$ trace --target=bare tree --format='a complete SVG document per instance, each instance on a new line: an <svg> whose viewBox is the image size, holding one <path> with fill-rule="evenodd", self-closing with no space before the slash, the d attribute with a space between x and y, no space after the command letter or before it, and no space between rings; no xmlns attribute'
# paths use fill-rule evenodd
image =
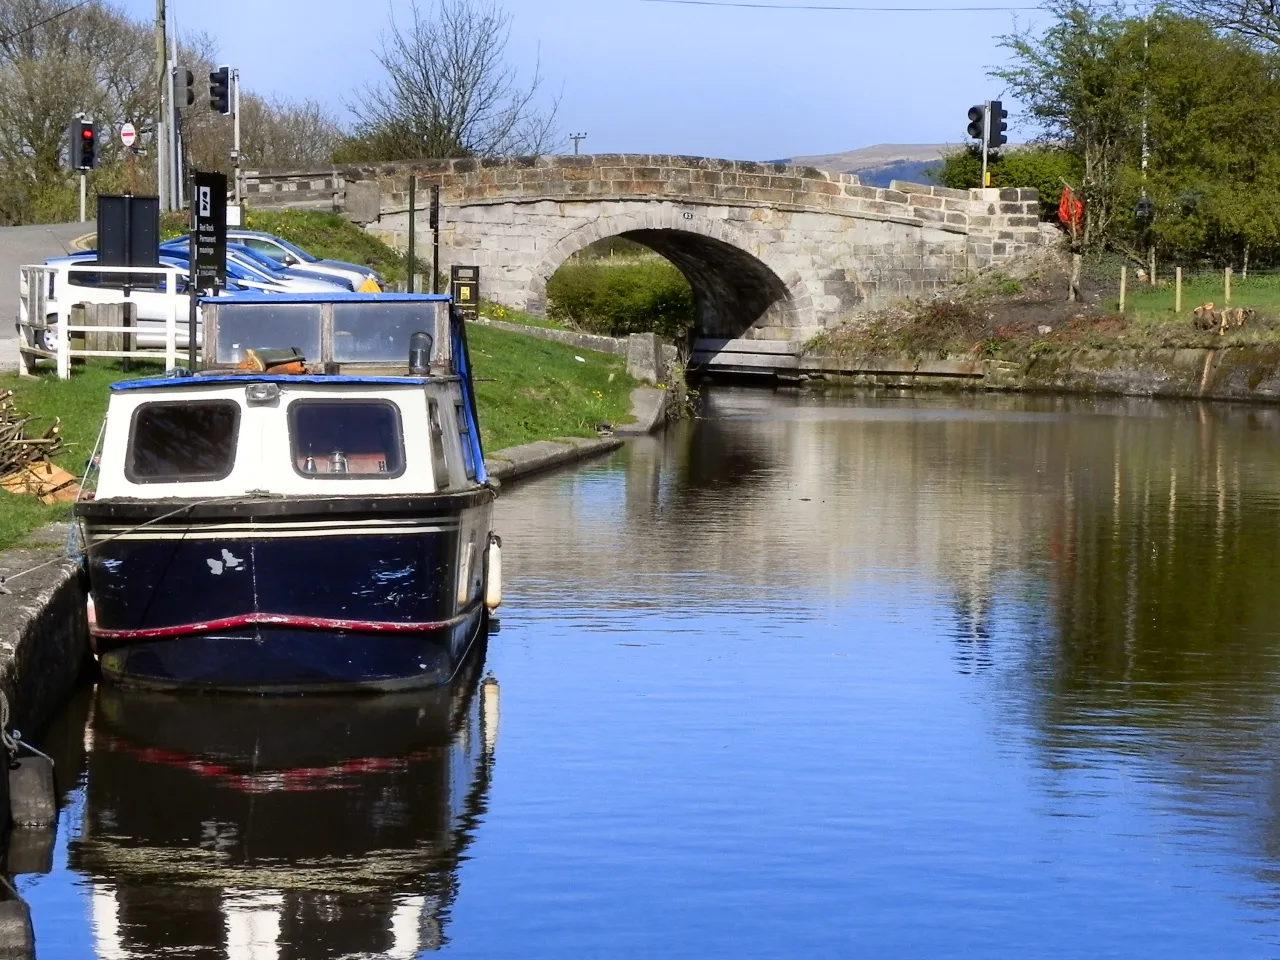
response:
<svg viewBox="0 0 1280 960"><path fill-rule="evenodd" d="M1180 13L1207 21L1215 28L1235 32L1255 44L1274 47L1280 45L1280 5L1274 0L1173 0L1172 8Z"/></svg>
<svg viewBox="0 0 1280 960"><path fill-rule="evenodd" d="M492 0L439 0L427 14L414 1L407 24L397 24L393 13L389 31L382 36L379 60L387 74L382 83L366 87L351 107L361 119L338 155L345 160L385 160L434 157L530 155L546 151L554 141L558 99L543 101L541 66L535 66L532 77L522 82L516 69L505 58L512 18Z"/></svg>

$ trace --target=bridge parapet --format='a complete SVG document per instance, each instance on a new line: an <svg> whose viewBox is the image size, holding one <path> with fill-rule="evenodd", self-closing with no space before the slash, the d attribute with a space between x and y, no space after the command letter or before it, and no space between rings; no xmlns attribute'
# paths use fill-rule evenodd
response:
<svg viewBox="0 0 1280 960"><path fill-rule="evenodd" d="M261 207L325 207L336 210L403 248L408 232L408 187L412 177L418 184L420 236L426 234L426 186L439 185L444 208L441 241L442 264L469 262L485 269L487 295L511 306L538 312L545 306L545 282L565 259L592 242L618 235L639 241L672 260L691 280L706 336L801 339L852 314L902 296L935 294L972 271L1030 251L1043 243L1036 190L955 190L935 185L894 180L887 189L864 185L853 175L827 173L811 167L669 155L616 155L462 159L356 165L322 172L252 172L245 177L250 205Z"/></svg>

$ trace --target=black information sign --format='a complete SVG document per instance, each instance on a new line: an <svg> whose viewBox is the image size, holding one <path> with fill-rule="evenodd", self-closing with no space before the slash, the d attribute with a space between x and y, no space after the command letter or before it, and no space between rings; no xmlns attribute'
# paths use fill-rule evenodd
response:
<svg viewBox="0 0 1280 960"><path fill-rule="evenodd" d="M451 269L451 287L450 292L455 306L472 320L476 317L480 300L479 271L478 266L463 266L453 265Z"/></svg>
<svg viewBox="0 0 1280 960"><path fill-rule="evenodd" d="M193 176L191 203L191 260L194 288L206 291L226 287L227 206L226 201L227 177L223 174L195 172Z"/></svg>

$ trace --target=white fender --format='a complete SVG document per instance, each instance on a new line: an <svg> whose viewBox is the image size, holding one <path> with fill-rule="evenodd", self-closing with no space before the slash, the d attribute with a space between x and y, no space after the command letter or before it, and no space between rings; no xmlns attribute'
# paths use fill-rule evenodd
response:
<svg viewBox="0 0 1280 960"><path fill-rule="evenodd" d="M502 603L502 581L501 538L491 535L487 550L487 570L485 590L485 604L490 612L495 611Z"/></svg>

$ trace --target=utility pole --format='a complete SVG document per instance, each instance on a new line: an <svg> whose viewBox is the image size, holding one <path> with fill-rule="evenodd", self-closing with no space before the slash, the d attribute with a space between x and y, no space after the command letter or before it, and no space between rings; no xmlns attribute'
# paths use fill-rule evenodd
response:
<svg viewBox="0 0 1280 960"><path fill-rule="evenodd" d="M231 76L233 87L233 118L234 126L232 159L235 167L234 172L235 179L234 190L235 203L240 206L242 199L241 127L240 102L240 74L238 69L234 69Z"/></svg>
<svg viewBox="0 0 1280 960"><path fill-rule="evenodd" d="M580 141L586 139L587 135L584 131L584 133L574 133L569 135L569 137L574 143L574 154L579 156L579 147Z"/></svg>
<svg viewBox="0 0 1280 960"><path fill-rule="evenodd" d="M166 98L169 82L166 30L166 0L156 0L155 41L156 65L156 91L155 146L157 166L157 187L161 209L170 209L168 150L169 137L166 119Z"/></svg>

